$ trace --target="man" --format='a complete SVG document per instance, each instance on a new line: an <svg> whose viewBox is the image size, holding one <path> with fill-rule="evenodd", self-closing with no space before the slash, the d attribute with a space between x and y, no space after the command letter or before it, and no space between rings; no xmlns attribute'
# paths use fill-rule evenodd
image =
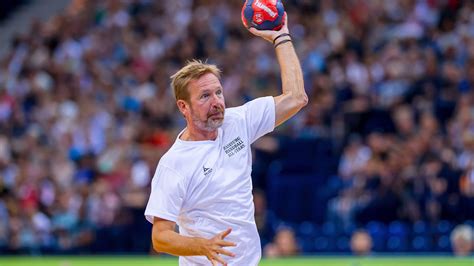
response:
<svg viewBox="0 0 474 266"><path fill-rule="evenodd" d="M462 224L456 226L452 231L450 237L451 245L455 256L470 256L474 248L474 231L469 224Z"/></svg>
<svg viewBox="0 0 474 266"><path fill-rule="evenodd" d="M274 43L277 57L281 70L283 93L276 97L269 96L256 99L236 108L225 109L224 92L220 82L220 71L214 66L195 61L189 63L172 76L172 86L174 90L178 108L185 118L188 126L178 135L175 143L159 162L152 183L151 195L145 211L146 218L153 223L152 236L153 247L157 251L179 256L180 265L228 265L258 265L261 255L260 241L254 219L254 208L252 199L251 164L251 152L250 145L258 138L271 131L298 112L307 102L300 65L289 35L286 20L283 28L279 31L259 31L253 28L249 29L253 34ZM175 232L175 224L179 225L179 233Z"/></svg>
<svg viewBox="0 0 474 266"><path fill-rule="evenodd" d="M350 248L354 255L359 256L367 256L371 254L373 245L372 237L370 235L367 231L361 229L354 232L351 237L350 244Z"/></svg>

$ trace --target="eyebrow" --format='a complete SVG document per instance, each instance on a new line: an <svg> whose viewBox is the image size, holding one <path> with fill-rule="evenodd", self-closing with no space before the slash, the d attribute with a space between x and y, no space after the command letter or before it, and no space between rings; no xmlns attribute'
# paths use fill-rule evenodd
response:
<svg viewBox="0 0 474 266"><path fill-rule="evenodd" d="M212 89L205 89L201 91L200 94L213 91ZM219 87L215 87L214 90L223 90L222 86L217 86Z"/></svg>

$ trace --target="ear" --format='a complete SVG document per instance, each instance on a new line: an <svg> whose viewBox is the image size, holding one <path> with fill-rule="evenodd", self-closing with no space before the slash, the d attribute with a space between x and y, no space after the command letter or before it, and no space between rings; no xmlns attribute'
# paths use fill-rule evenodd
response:
<svg viewBox="0 0 474 266"><path fill-rule="evenodd" d="M189 112L189 108L188 105L186 101L180 99L179 101L178 99L176 103L180 111L183 115L183 116L187 116L185 115Z"/></svg>

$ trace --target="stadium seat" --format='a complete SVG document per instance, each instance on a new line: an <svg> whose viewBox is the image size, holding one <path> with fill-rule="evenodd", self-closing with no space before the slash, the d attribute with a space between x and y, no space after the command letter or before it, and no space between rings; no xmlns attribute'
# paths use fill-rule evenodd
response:
<svg viewBox="0 0 474 266"><path fill-rule="evenodd" d="M435 249L438 252L449 252L451 249L451 245L449 235L442 235L437 239Z"/></svg>
<svg viewBox="0 0 474 266"><path fill-rule="evenodd" d="M335 250L335 242L333 238L322 236L320 236L315 239L314 240L314 250L318 252L334 252Z"/></svg>
<svg viewBox="0 0 474 266"><path fill-rule="evenodd" d="M338 252L350 252L350 238L346 236L340 236L342 237L338 237L336 241L336 247Z"/></svg>
<svg viewBox="0 0 474 266"><path fill-rule="evenodd" d="M321 229L322 233L322 235L329 237L333 237L337 236L339 232L338 231L337 226L332 222L327 222L323 224Z"/></svg>
<svg viewBox="0 0 474 266"><path fill-rule="evenodd" d="M413 234L418 235L424 235L429 234L429 228L425 221L418 221L413 224L412 229Z"/></svg>
<svg viewBox="0 0 474 266"><path fill-rule="evenodd" d="M373 250L377 252L384 252L386 249L386 244L387 230L386 226L382 223L377 221L371 221L366 225L366 229L371 236L372 237L373 245Z"/></svg>
<svg viewBox="0 0 474 266"><path fill-rule="evenodd" d="M330 176L336 174L337 166L337 158L333 150L333 145L331 139L317 138L296 138L282 137L280 140L280 149L277 156L280 163L280 167L279 171L282 173L305 174L311 173L325 178L325 180Z"/></svg>
<svg viewBox="0 0 474 266"><path fill-rule="evenodd" d="M314 191L317 186L314 185L312 181L312 176L302 175L276 175L269 177L269 187L267 192L268 198L268 208L274 212L277 218L289 222L301 222L311 220L311 207L312 197L314 197Z"/></svg>
<svg viewBox="0 0 474 266"><path fill-rule="evenodd" d="M451 222L444 220L443 220L436 223L435 228L435 234L446 234L450 233L454 226L453 225Z"/></svg>
<svg viewBox="0 0 474 266"><path fill-rule="evenodd" d="M387 240L387 250L390 252L404 252L408 250L407 241L405 237L399 236L390 236Z"/></svg>
<svg viewBox="0 0 474 266"><path fill-rule="evenodd" d="M314 238L310 237L297 237L297 242L301 250L302 254L309 254L312 252L314 252Z"/></svg>
<svg viewBox="0 0 474 266"><path fill-rule="evenodd" d="M376 221L369 221L371 222L367 223L366 228L370 235L375 236L385 236L387 232L387 228L386 227L383 223Z"/></svg>
<svg viewBox="0 0 474 266"><path fill-rule="evenodd" d="M431 250L432 248L432 241L430 237L428 236L416 236L412 239L411 243L411 247L414 251L419 252L426 252Z"/></svg>
<svg viewBox="0 0 474 266"><path fill-rule="evenodd" d="M386 252L386 237L381 235L374 235L376 236L370 235L372 236L372 240L373 248L372 246L373 251L378 252Z"/></svg>
<svg viewBox="0 0 474 266"><path fill-rule="evenodd" d="M393 236L406 237L409 233L409 228L403 223L399 221L394 221L390 223L388 229L390 235Z"/></svg>
<svg viewBox="0 0 474 266"><path fill-rule="evenodd" d="M344 235L349 236L351 236L357 229L356 225L353 223L351 223L343 227L342 231Z"/></svg>
<svg viewBox="0 0 474 266"><path fill-rule="evenodd" d="M297 235L304 237L313 237L313 239L316 235L318 230L317 225L314 224L308 221L305 221L299 225L297 232Z"/></svg>
<svg viewBox="0 0 474 266"><path fill-rule="evenodd" d="M314 240L318 235L318 229L317 225L311 222L307 221L305 221L299 225L297 232L297 236L299 237L300 245L302 249L303 253L307 253L314 252L315 247L313 246L315 245Z"/></svg>

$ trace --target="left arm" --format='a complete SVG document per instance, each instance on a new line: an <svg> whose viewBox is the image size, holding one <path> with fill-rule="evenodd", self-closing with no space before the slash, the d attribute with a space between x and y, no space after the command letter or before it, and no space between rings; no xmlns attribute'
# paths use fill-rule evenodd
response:
<svg viewBox="0 0 474 266"><path fill-rule="evenodd" d="M278 96L274 97L275 103L275 127L283 123L294 115L308 103L308 98L305 92L302 72L300 64L291 40L289 36L278 37L275 43L277 59L280 65L282 84L282 94ZM282 34L289 34L288 25L288 17L285 12L285 22L282 28L278 31L260 31L250 27L249 31L255 35L263 38L268 41L273 43L276 37Z"/></svg>

